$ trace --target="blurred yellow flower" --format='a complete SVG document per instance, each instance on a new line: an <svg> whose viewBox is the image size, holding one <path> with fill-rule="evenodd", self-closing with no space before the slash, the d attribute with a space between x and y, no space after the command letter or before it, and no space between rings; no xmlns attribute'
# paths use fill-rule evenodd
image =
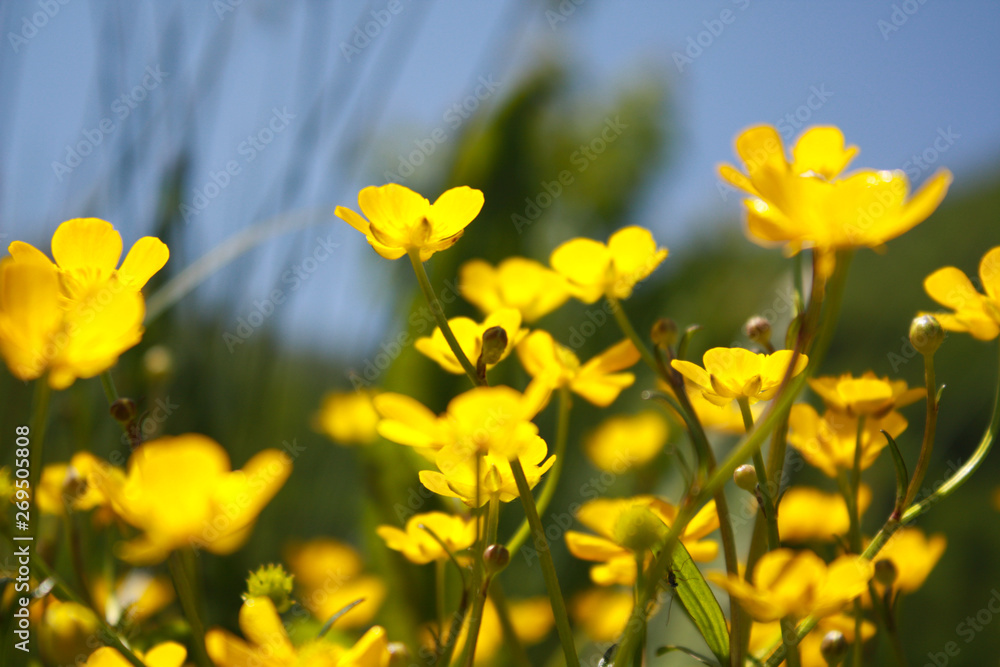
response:
<svg viewBox="0 0 1000 667"><path fill-rule="evenodd" d="M746 165L747 175L728 164L720 166L719 173L723 179L752 196L746 200L748 233L753 242L766 246L783 243L786 254L793 255L803 248L816 248L822 255L838 249L880 246L907 231L928 217L941 202L951 181L951 173L942 169L929 179L920 190L908 199L909 183L904 171L863 170L838 178L857 152L855 146L845 147L843 133L836 127L813 127L803 133L792 150L793 162L787 161L781 138L774 126L756 126L745 131L736 139L736 151Z"/></svg>
<svg viewBox="0 0 1000 667"><path fill-rule="evenodd" d="M576 625L582 628L586 635L594 642L613 642L618 640L626 626L634 605L634 595L630 590L622 588L598 587L589 589L577 594L570 600L569 611Z"/></svg>
<svg viewBox="0 0 1000 667"><path fill-rule="evenodd" d="M62 463L51 464L44 467L39 482L37 500L37 506L42 513L64 516L67 504L75 511L84 511L109 504L107 499L98 487L88 482L89 476L101 466L100 460L88 452L77 452L68 464Z"/></svg>
<svg viewBox="0 0 1000 667"><path fill-rule="evenodd" d="M877 378L873 371L868 371L856 378L848 373L838 377L828 376L808 379L810 387L822 398L828 409L851 416L858 416L862 415L879 418L891 411L918 401L926 395L926 389L918 386L909 390L904 380L893 381L888 378Z"/></svg>
<svg viewBox="0 0 1000 667"><path fill-rule="evenodd" d="M584 451L592 463L599 469L620 474L632 468L640 467L653 459L660 452L667 441L669 434L667 423L664 418L654 411L645 411L634 415L620 415L607 418L584 440Z"/></svg>
<svg viewBox="0 0 1000 667"><path fill-rule="evenodd" d="M363 572L364 562L359 554L352 547L332 539L321 538L302 543L290 543L284 551L284 558L301 593L297 598L315 617L324 622L352 602L363 598L364 602L353 608L337 621L337 628L357 628L369 623L380 607L387 593L386 587L380 578Z"/></svg>
<svg viewBox="0 0 1000 667"><path fill-rule="evenodd" d="M642 546L651 537L663 537L677 514L677 507L653 496L636 496L629 498L600 498L588 501L578 508L575 513L577 520L598 534L593 535L576 531L567 531L565 535L566 544L571 554L580 559L601 563L591 568L591 579L598 585L620 584L630 586L636 582L636 546ZM705 562L713 560L718 552L718 542L703 539L719 527L719 522L714 501L705 505L688 524L679 539L695 561ZM648 561L652 555L647 552L645 557ZM657 522L651 525L650 516ZM654 535L643 535L651 530Z"/></svg>
<svg viewBox="0 0 1000 667"><path fill-rule="evenodd" d="M247 599L239 611L239 626L247 641L215 627L206 633L205 642L209 656L217 667L246 667L250 665L262 665L266 667L296 667L308 665L318 667L388 667L391 655L385 630L379 626L372 627L349 649L321 639L314 640L298 647L293 646L272 601L267 596Z"/></svg>
<svg viewBox="0 0 1000 667"><path fill-rule="evenodd" d="M800 403L792 406L789 419L788 443L795 447L810 464L818 468L829 477L836 478L839 471L853 469L855 447L857 442L858 418L827 410L822 419L811 405ZM906 418L894 411L879 418L866 418L861 436L861 470L866 469L875 461L882 450L888 443L880 431L884 430L895 439L905 430L908 424Z"/></svg>
<svg viewBox="0 0 1000 667"><path fill-rule="evenodd" d="M426 198L402 185L390 183L380 187L370 186L361 190L358 199L363 216L350 209L338 205L334 213L364 235L377 253L387 259L397 259L407 254L408 250L418 250L422 261L428 260L435 252L449 248L462 236L465 228L479 213L484 203L483 192L464 186L448 189L432 205Z"/></svg>
<svg viewBox="0 0 1000 667"><path fill-rule="evenodd" d="M545 597L508 601L508 611L515 633L523 646L536 645L547 636L554 624L554 618L549 599ZM486 665L495 664L495 659L505 641L499 615L495 605L491 599L487 599L483 611L479 633L475 648L474 665ZM466 615L455 644L454 654L460 655L467 639L470 615ZM435 646L433 633L426 626L421 638L427 650L433 650ZM444 637L449 633L450 624L443 629Z"/></svg>
<svg viewBox="0 0 1000 667"><path fill-rule="evenodd" d="M803 638L798 646L802 667L828 667L829 663L822 657L821 646L824 636L831 631L841 631L849 644L853 643L855 635L855 618L846 614L839 613L820 619L815 629ZM749 649L751 654L763 661L766 656L766 652L782 640L780 622L775 621L764 623L753 623L751 630ZM875 635L876 629L874 624L866 620L862 624L862 640L867 641ZM788 665L785 661L781 665Z"/></svg>
<svg viewBox="0 0 1000 667"><path fill-rule="evenodd" d="M348 392L330 391L323 396L319 410L314 414L312 422L313 428L329 437L338 444L368 444L375 441L378 435L376 428L379 418L373 404L373 393L366 390L357 390Z"/></svg>
<svg viewBox="0 0 1000 667"><path fill-rule="evenodd" d="M459 274L459 290L464 298L488 315L505 308L516 308L525 322L532 322L557 309L569 298L565 277L536 261L521 257L510 257L500 262L495 268L483 260L475 259L462 264Z"/></svg>
<svg viewBox="0 0 1000 667"><path fill-rule="evenodd" d="M159 644L151 648L145 653L133 651L138 658L148 667L182 667L187 656L187 651L184 646L176 642L168 641ZM133 667L131 663L115 648L108 646L103 646L92 653L82 667Z"/></svg>
<svg viewBox="0 0 1000 667"><path fill-rule="evenodd" d="M448 552L455 554L471 547L476 538L476 519L439 512L429 512L414 515L408 519L404 530L388 525L381 525L376 528L376 533L385 541L388 548L402 552L407 559L416 564L425 564L432 561L449 559ZM433 531L433 536L426 529Z"/></svg>
<svg viewBox="0 0 1000 667"><path fill-rule="evenodd" d="M943 534L937 534L927 537L921 529L912 527L898 529L875 558L875 563L881 560L889 560L895 565L897 576L892 588L909 594L921 587L931 571L940 559L946 549L947 541Z"/></svg>
<svg viewBox="0 0 1000 667"><path fill-rule="evenodd" d="M717 347L707 350L703 356L704 367L684 360L673 360L670 365L689 381L701 389L704 397L707 401L723 406L735 399L746 398L751 403L770 400L777 392L793 357L793 351L783 350L767 355L738 347L730 348ZM808 357L799 354L792 375L801 374L808 362Z"/></svg>
<svg viewBox="0 0 1000 667"><path fill-rule="evenodd" d="M1000 333L1000 245L988 251L983 257L979 266L979 277L986 294L980 294L962 271L954 267L944 267L929 275L924 282L924 288L930 297L945 307L952 309L953 313L932 313L945 330L968 333L980 340L991 340Z"/></svg>
<svg viewBox="0 0 1000 667"><path fill-rule="evenodd" d="M153 576L147 571L140 569L134 569L118 579L113 590L109 589L107 580L103 577L96 578L91 584L91 597L97 610L111 626L117 626L121 623L132 624L139 624L151 617L171 603L175 596L174 586L170 580L162 576Z"/></svg>
<svg viewBox="0 0 1000 667"><path fill-rule="evenodd" d="M228 455L218 443L203 435L188 434L161 438L141 444L130 456L127 473L104 464L88 478L108 498L115 513L128 523L143 531L142 535L118 545L118 556L134 564L150 564L162 561L172 550L191 545L201 547L218 554L229 554L241 546L249 536L257 516L284 483L291 471L291 461L284 452L274 449L264 450L250 459L242 470L232 471Z"/></svg>
<svg viewBox="0 0 1000 667"><path fill-rule="evenodd" d="M94 643L93 638L101 631L99 618L88 608L73 601L61 601L50 595L48 603L45 607L38 630L38 647L41 657L49 665L74 665L79 656L90 654L99 644Z"/></svg>
<svg viewBox="0 0 1000 667"><path fill-rule="evenodd" d="M586 303L592 303L605 295L618 299L628 299L637 283L649 276L668 255L668 250L664 248L658 249L651 233L646 229L636 226L627 226L612 234L607 244L587 238L574 238L557 247L550 256L550 266L568 280L570 294Z"/></svg>
<svg viewBox="0 0 1000 667"><path fill-rule="evenodd" d="M867 582L873 577L873 565L868 561L849 554L840 557L828 565L810 550L796 551L782 548L767 553L759 560L754 569L752 585L739 577L717 572L708 574L708 578L723 588L757 621L774 621L790 615L797 619L810 615L822 617L834 614L867 589Z"/></svg>
<svg viewBox="0 0 1000 667"><path fill-rule="evenodd" d="M556 342L548 332L536 329L517 346L518 355L525 370L543 386L553 390L565 386L595 405L606 407L616 399L622 390L632 385L635 379L634 374L618 372L635 364L641 357L631 340L624 340L614 345L582 365L572 350Z"/></svg>
<svg viewBox="0 0 1000 667"><path fill-rule="evenodd" d="M824 541L832 541L848 533L850 523L848 511L843 496L837 493L826 493L811 487L794 487L789 489L782 495L778 515L778 533L782 541L791 542ZM870 503L872 495L870 487L861 484L858 495L859 513L863 513Z"/></svg>
<svg viewBox="0 0 1000 667"><path fill-rule="evenodd" d="M507 357L521 339L527 334L529 330L521 328L521 313L512 307L493 312L480 324L469 318L459 317L449 319L448 323L461 349L473 364L477 363L483 348L483 336L486 331L496 326L501 327L507 335L507 344L502 354L496 362L487 365L488 370ZM465 374L464 369L447 342L439 327L436 327L431 336L418 338L414 345L417 350L439 364L445 371L455 374Z"/></svg>

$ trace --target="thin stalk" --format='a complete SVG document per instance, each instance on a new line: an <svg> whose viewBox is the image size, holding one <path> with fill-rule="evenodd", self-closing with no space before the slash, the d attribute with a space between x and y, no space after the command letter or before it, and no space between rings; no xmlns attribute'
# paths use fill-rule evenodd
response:
<svg viewBox="0 0 1000 667"><path fill-rule="evenodd" d="M559 388L559 401L556 436L554 452L555 460L546 477L546 481L536 502L537 510L540 516L546 511L555 493L564 463L569 430L570 416L572 401L568 387L564 386ZM530 534L531 528L526 517L514 535L507 543L506 547L512 560Z"/></svg>
<svg viewBox="0 0 1000 667"><path fill-rule="evenodd" d="M937 392L933 353L923 355L925 369L926 403L926 417L923 441L917 463L910 481L903 507L908 507L916 498L930 462L935 436L938 411Z"/></svg>
<svg viewBox="0 0 1000 667"><path fill-rule="evenodd" d="M762 502L760 510L766 520L768 544L768 550L774 550L780 548L780 543L775 506L770 490L770 484L760 447L752 452L752 458L758 482L759 495ZM742 397L737 399L743 419L746 432L750 433L754 427L754 422L748 398Z"/></svg>
<svg viewBox="0 0 1000 667"><path fill-rule="evenodd" d="M789 616L781 620L780 624L782 637L786 649L787 667L801 667L801 660L797 646L797 642L793 643L795 627L794 620Z"/></svg>
<svg viewBox="0 0 1000 667"><path fill-rule="evenodd" d="M500 622L506 647L514 664L520 667L531 667L530 661L511 620L510 612L504 592L498 580L494 579L491 583L490 590L490 595L494 603Z"/></svg>
<svg viewBox="0 0 1000 667"><path fill-rule="evenodd" d="M417 249L409 249L408 255L414 270L419 285L445 339L466 373L474 385L480 386L485 383L484 378L480 378L475 366L470 361L461 348L445 317L443 308L432 288L428 277Z"/></svg>
<svg viewBox="0 0 1000 667"><path fill-rule="evenodd" d="M436 644L436 650L439 651L443 648L443 636L445 631L446 617L445 604L446 606L446 576L447 560L440 559L435 562L436 605L436 612L438 623L438 636Z"/></svg>
<svg viewBox="0 0 1000 667"><path fill-rule="evenodd" d="M579 667L579 662L564 600L561 591L545 532L538 515L537 509L519 459L515 458L510 461L512 471L539 553L539 559L548 594L551 602L560 641L566 660L566 667Z"/></svg>
<svg viewBox="0 0 1000 667"><path fill-rule="evenodd" d="M191 629L195 658L200 667L212 667L212 663L209 658L205 646L205 633L204 626L198 613L193 581L182 554L178 551L173 551L168 558L169 569L185 617Z"/></svg>
<svg viewBox="0 0 1000 667"><path fill-rule="evenodd" d="M612 312L620 328L627 338L631 340L639 352L642 359L656 374L660 375L661 373L655 358L645 343L635 330L623 309L620 302L614 297L607 293L605 297Z"/></svg>
<svg viewBox="0 0 1000 667"><path fill-rule="evenodd" d="M32 412L30 420L30 436L31 448L29 455L29 471L31 496L30 498L32 511L37 508L38 487L42 468L43 451L51 394L51 390L46 377L42 376L35 380L35 389L32 401ZM41 513L35 512L36 520L30 524L32 528L32 535L36 535Z"/></svg>
<svg viewBox="0 0 1000 667"><path fill-rule="evenodd" d="M485 528L476 544L476 554L477 558L473 575L472 594L474 595L467 637L458 663L467 667L472 667L488 593L491 576L487 571L484 556L485 549L495 540L499 511L499 498L496 494L492 494L487 504L488 509L485 521ZM482 456L477 454L477 479L478 469ZM479 490L477 486L477 503Z"/></svg>

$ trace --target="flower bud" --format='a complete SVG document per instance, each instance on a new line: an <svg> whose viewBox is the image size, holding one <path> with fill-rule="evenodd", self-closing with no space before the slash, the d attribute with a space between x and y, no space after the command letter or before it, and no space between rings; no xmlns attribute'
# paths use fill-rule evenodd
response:
<svg viewBox="0 0 1000 667"><path fill-rule="evenodd" d="M247 592L243 595L244 600L257 597L267 597L271 599L276 609L280 614L286 611L291 607L292 601L291 594L293 586L293 576L286 573L280 564L268 564L251 573L247 580Z"/></svg>
<svg viewBox="0 0 1000 667"><path fill-rule="evenodd" d="M646 505L635 505L623 511L614 530L615 541L631 551L638 553L642 553L657 546L667 534L667 527Z"/></svg>
<svg viewBox="0 0 1000 667"><path fill-rule="evenodd" d="M893 561L886 559L882 559L874 562L874 577L877 582L885 586L891 586L896 580L898 575L898 571Z"/></svg>
<svg viewBox="0 0 1000 667"><path fill-rule="evenodd" d="M846 656L848 651L848 644L846 639L842 632L838 630L834 630L827 633L821 641L820 651L822 656L830 667L834 667L840 663Z"/></svg>
<svg viewBox="0 0 1000 667"><path fill-rule="evenodd" d="M678 332L678 328L676 322L669 318L659 318L653 325L651 332L651 340L658 348L665 349L672 347L677 342Z"/></svg>
<svg viewBox="0 0 1000 667"><path fill-rule="evenodd" d="M490 576L494 575L504 569L510 561L510 554L507 548L501 544L491 544L484 550L483 557L487 572Z"/></svg>
<svg viewBox="0 0 1000 667"><path fill-rule="evenodd" d="M749 464L744 464L737 467L733 474L734 481L738 487L750 493L754 493L758 482L754 466Z"/></svg>
<svg viewBox="0 0 1000 667"><path fill-rule="evenodd" d="M401 642L389 642L386 648L389 655L389 663L390 667L402 666L411 664L411 655L407 646Z"/></svg>
<svg viewBox="0 0 1000 667"><path fill-rule="evenodd" d="M762 316L753 316L744 324L744 333L750 340L755 342L764 347L770 346L771 330L771 322Z"/></svg>
<svg viewBox="0 0 1000 667"><path fill-rule="evenodd" d="M87 656L96 648L93 639L100 629L99 620L91 610L75 602L52 600L46 608L39 626L38 646L42 658L47 664L60 665L74 665L80 655Z"/></svg>
<svg viewBox="0 0 1000 667"><path fill-rule="evenodd" d="M137 407L134 401L128 398L119 398L112 403L109 409L111 416L120 423L125 424L131 423L135 418L137 414Z"/></svg>
<svg viewBox="0 0 1000 667"><path fill-rule="evenodd" d="M945 333L938 321L931 315L921 315L912 321L909 332L909 339L914 348L924 356L934 354L945 338Z"/></svg>
<svg viewBox="0 0 1000 667"><path fill-rule="evenodd" d="M490 365L498 363L506 349L508 344L508 336L505 330L499 326L494 326L486 330L483 335L481 357L483 364Z"/></svg>

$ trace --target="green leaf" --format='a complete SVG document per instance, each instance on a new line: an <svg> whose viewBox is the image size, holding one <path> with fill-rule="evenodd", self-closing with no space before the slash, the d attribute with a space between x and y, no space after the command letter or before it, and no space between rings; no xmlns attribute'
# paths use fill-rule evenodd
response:
<svg viewBox="0 0 1000 667"><path fill-rule="evenodd" d="M672 556L672 569L677 585L675 590L677 596L712 652L722 665L728 665L730 661L729 632L725 617L718 601L713 594L700 570L691 558L683 544L677 541Z"/></svg>
<svg viewBox="0 0 1000 667"><path fill-rule="evenodd" d="M716 663L710 659L692 650L685 647L673 645L666 645L658 648L655 653L658 657L670 652L675 651L681 652L698 661L704 664L716 667Z"/></svg>

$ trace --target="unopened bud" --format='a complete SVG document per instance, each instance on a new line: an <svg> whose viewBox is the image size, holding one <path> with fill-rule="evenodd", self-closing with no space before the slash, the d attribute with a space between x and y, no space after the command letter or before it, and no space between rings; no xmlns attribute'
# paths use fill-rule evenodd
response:
<svg viewBox="0 0 1000 667"><path fill-rule="evenodd" d="M109 411L111 416L120 423L125 424L131 423L137 415L137 407L134 401L128 398L119 398L110 405Z"/></svg>
<svg viewBox="0 0 1000 667"><path fill-rule="evenodd" d="M760 316L753 316L744 324L744 333L750 340L755 342L762 346L766 347L770 345L771 331L771 324L769 320Z"/></svg>
<svg viewBox="0 0 1000 667"><path fill-rule="evenodd" d="M752 494L755 490L758 482L755 467L749 464L744 464L737 467L733 474L734 481L738 487Z"/></svg>
<svg viewBox="0 0 1000 667"><path fill-rule="evenodd" d="M647 505L634 505L621 513L614 529L614 538L617 543L638 554L642 553L657 546L667 534L667 527L660 518L653 513Z"/></svg>
<svg viewBox="0 0 1000 667"><path fill-rule="evenodd" d="M671 347L676 344L678 336L678 328L676 322L669 318L659 318L653 325L651 332L651 341L658 347L662 349L666 349Z"/></svg>
<svg viewBox="0 0 1000 667"><path fill-rule="evenodd" d="M843 633L838 630L832 630L825 635L821 641L820 650L821 654L826 661L829 667L834 667L840 663L846 656L848 651L848 643Z"/></svg>
<svg viewBox="0 0 1000 667"><path fill-rule="evenodd" d="M945 333L936 318L931 315L921 315L912 321L909 332L909 339L914 348L924 356L934 354L945 338Z"/></svg>
<svg viewBox="0 0 1000 667"><path fill-rule="evenodd" d="M481 357L484 364L491 365L498 363L506 350L508 343L508 336L505 330L499 326L494 326L486 330L483 335Z"/></svg>
<svg viewBox="0 0 1000 667"><path fill-rule="evenodd" d="M411 662L411 655L407 646L401 642L389 642L386 648L389 655L389 663L390 667L409 665Z"/></svg>
<svg viewBox="0 0 1000 667"><path fill-rule="evenodd" d="M499 572L505 568L510 560L510 554L507 548L501 544L491 544L484 550L483 557L487 571L491 576Z"/></svg>
<svg viewBox="0 0 1000 667"><path fill-rule="evenodd" d="M280 613L287 611L291 606L292 602L293 576L287 573L280 564L269 564L262 567L250 574L247 580L247 592L243 595L244 600L260 597L267 597L271 599L276 609Z"/></svg>
<svg viewBox="0 0 1000 667"><path fill-rule="evenodd" d="M874 562L874 577L877 582L886 586L891 586L896 580L898 575L898 571L893 561L886 559L882 559Z"/></svg>

